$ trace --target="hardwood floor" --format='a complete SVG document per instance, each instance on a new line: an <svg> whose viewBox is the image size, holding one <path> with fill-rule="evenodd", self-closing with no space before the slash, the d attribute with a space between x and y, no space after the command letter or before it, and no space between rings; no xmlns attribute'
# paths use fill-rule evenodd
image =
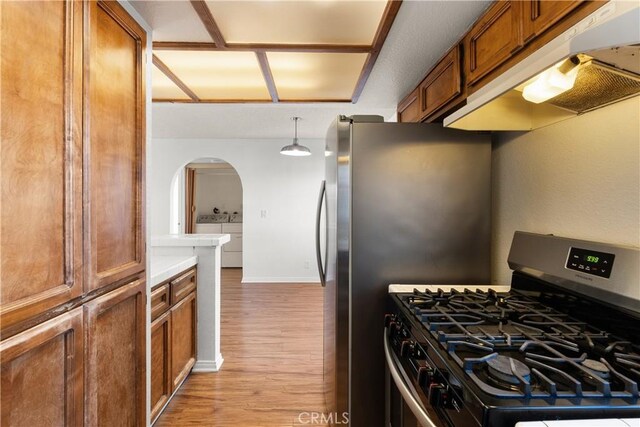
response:
<svg viewBox="0 0 640 427"><path fill-rule="evenodd" d="M310 425L300 422L299 415L303 412L324 412L324 399L322 393L322 289L319 284L241 284L242 269L222 269L221 351L225 361L219 373L197 373L191 374L156 423L156 427L177 426L229 426L276 427Z"/></svg>

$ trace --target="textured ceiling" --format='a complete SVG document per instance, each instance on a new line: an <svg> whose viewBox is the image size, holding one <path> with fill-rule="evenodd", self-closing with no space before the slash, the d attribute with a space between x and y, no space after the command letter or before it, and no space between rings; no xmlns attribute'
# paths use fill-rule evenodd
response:
<svg viewBox="0 0 640 427"><path fill-rule="evenodd" d="M240 104L231 105L209 104L154 104L151 130L154 138L285 138L291 137L292 129L290 117L301 116L300 133L302 138L324 138L330 122L339 114L379 114L388 119L393 116L398 101L417 85L424 75L436 62L466 31L491 1L419 1L405 0L402 5L362 94L357 104L316 103L303 105L293 104L268 104L262 105ZM154 29L154 36L166 33L167 19L158 21L157 17L147 16L149 7L143 2L131 2ZM180 20L180 15L174 18Z"/></svg>
<svg viewBox="0 0 640 427"><path fill-rule="evenodd" d="M153 41L187 41L210 42L211 38L205 28L200 22L199 18L189 1L157 1L146 0L142 1L129 1L133 6L153 29Z"/></svg>

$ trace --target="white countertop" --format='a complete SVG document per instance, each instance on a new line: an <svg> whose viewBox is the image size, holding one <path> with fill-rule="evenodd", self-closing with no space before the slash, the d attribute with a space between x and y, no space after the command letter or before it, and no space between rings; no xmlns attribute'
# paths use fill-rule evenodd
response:
<svg viewBox="0 0 640 427"><path fill-rule="evenodd" d="M192 246L190 247L201 246L221 246L230 241L230 234L168 234L166 235L153 236L151 239L151 246L180 246L185 247Z"/></svg>
<svg viewBox="0 0 640 427"><path fill-rule="evenodd" d="M170 255L151 256L149 280L151 288L152 287L168 279L193 266L197 264L198 260L198 256L171 256Z"/></svg>
<svg viewBox="0 0 640 427"><path fill-rule="evenodd" d="M422 292L428 290L433 292L437 292L439 288L448 293L452 288L461 291L465 289L469 289L473 291L478 290L487 291L491 288L497 292L507 292L510 290L510 286L500 285L478 285L468 284L464 285L446 284L390 284L388 288L388 293L411 293L415 288Z"/></svg>

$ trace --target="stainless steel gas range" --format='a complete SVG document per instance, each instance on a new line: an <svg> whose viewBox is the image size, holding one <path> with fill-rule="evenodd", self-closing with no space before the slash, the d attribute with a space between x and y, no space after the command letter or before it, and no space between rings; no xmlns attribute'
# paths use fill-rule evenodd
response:
<svg viewBox="0 0 640 427"><path fill-rule="evenodd" d="M599 426L640 426L640 250L633 248L516 231L509 256L509 265L514 270L511 287L476 286L390 285L390 310L385 319L384 343L388 369L387 382L387 425L394 427L410 425L460 427L472 426L509 427L532 424L541 427L554 425L554 420L600 419Z"/></svg>

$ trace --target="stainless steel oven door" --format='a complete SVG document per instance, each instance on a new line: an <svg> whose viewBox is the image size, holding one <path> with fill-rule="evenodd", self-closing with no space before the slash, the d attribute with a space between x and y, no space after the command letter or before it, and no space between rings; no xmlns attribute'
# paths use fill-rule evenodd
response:
<svg viewBox="0 0 640 427"><path fill-rule="evenodd" d="M411 426L432 427L439 427L429 416L426 410L423 406L417 392L409 379L404 372L398 359L390 346L388 328L385 328L384 335L384 349L386 361L387 380L386 401L387 408L386 413L386 426L393 427L407 427Z"/></svg>

